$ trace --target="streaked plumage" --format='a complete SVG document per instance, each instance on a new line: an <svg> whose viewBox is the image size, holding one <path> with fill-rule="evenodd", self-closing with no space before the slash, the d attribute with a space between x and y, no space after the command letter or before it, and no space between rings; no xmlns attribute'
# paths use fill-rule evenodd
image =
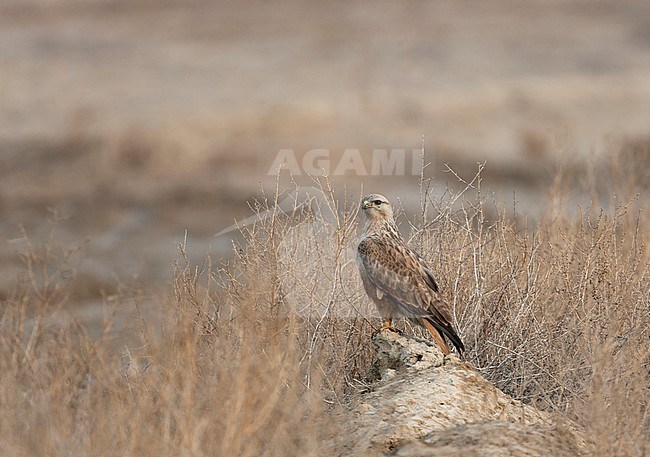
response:
<svg viewBox="0 0 650 457"><path fill-rule="evenodd" d="M403 316L422 326L426 327L441 348L444 354L449 354L450 350L442 335L448 338L460 353L466 349L452 325L449 306L440 295L438 286L430 270L421 257L407 246L395 223L390 202L381 194L371 194L362 199L361 207L366 217L366 223L357 250L357 260L361 276L366 292L375 303L384 322L382 329L392 328L392 317Z"/></svg>

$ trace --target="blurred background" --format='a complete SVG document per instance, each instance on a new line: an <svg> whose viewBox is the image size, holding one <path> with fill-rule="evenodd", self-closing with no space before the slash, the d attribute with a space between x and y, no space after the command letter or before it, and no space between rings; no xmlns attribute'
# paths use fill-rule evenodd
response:
<svg viewBox="0 0 650 457"><path fill-rule="evenodd" d="M151 291L167 290L179 244L187 236L189 253L199 259L211 248L217 258L227 255L231 244L213 235L252 212L247 203L276 185L266 172L280 149L292 149L299 155L314 148L327 149L334 164L347 148L368 155L375 149L418 149L426 142L429 176L436 190L459 184L456 177L445 171L445 163L470 180L479 162L485 162L482 189L533 218L544 210L541 196L552 185L556 170L570 161L577 178L604 157L631 155L643 159L626 175L648 189L650 130L650 1L520 0L372 2L141 0L3 0L0 6L0 299L9 296L19 282L26 234L37 245L48 240L51 218L57 218L55 243L68 249L84 244L78 267L80 278L71 301L91 315L103 296L134 278ZM335 192L358 196L361 191L381 191L410 209L418 208L419 176L358 176L348 173L331 177Z"/></svg>

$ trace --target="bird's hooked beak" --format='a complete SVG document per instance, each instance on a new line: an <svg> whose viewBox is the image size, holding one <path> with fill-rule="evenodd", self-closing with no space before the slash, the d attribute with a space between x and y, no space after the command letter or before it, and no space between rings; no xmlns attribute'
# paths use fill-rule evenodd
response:
<svg viewBox="0 0 650 457"><path fill-rule="evenodd" d="M364 199L361 204L361 208L364 210L371 206L372 206L372 204L369 199Z"/></svg>

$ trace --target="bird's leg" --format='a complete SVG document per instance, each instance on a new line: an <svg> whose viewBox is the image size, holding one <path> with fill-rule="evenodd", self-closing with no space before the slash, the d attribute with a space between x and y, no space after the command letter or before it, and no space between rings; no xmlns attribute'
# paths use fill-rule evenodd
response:
<svg viewBox="0 0 650 457"><path fill-rule="evenodd" d="M392 320L391 318L387 318L382 326L379 330L380 332L384 330L390 329L391 330L393 329L392 324Z"/></svg>
<svg viewBox="0 0 650 457"><path fill-rule="evenodd" d="M404 333L402 331L392 326L392 319L391 317L387 317L384 321L384 323L381 328L378 329L374 331L372 335L373 337L377 335L379 333L385 330L389 330L400 334Z"/></svg>

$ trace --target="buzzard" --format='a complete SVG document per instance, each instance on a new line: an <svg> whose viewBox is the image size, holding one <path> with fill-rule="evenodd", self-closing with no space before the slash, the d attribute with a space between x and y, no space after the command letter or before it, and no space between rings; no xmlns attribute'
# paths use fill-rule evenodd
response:
<svg viewBox="0 0 650 457"><path fill-rule="evenodd" d="M357 261L366 293L374 302L384 322L380 330L388 329L395 330L392 326L392 317L403 316L428 330L445 355L451 352L444 337L448 338L461 355L465 349L463 343L451 323L451 315L448 304L443 300L436 282L430 270L422 258L414 251L407 246L395 223L391 203L381 194L370 194L362 198L361 207L366 219L365 226L357 248Z"/></svg>

